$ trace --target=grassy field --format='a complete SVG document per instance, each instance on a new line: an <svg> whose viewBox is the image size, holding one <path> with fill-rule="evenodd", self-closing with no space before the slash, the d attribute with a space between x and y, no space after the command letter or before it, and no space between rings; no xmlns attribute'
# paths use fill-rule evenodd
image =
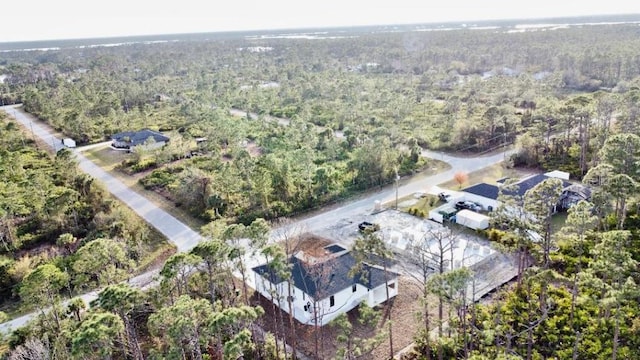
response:
<svg viewBox="0 0 640 360"><path fill-rule="evenodd" d="M424 212L425 216L428 215L429 211L434 208L443 204L435 195L426 194L422 196L424 197L417 198L413 195L398 199L398 210L406 212L409 212L410 209L416 209L420 211Z"/></svg>
<svg viewBox="0 0 640 360"><path fill-rule="evenodd" d="M565 224L567 219L568 213L566 212L560 212L553 215L551 220L552 224L552 230L554 234L558 233L562 228Z"/></svg>
<svg viewBox="0 0 640 360"><path fill-rule="evenodd" d="M505 168L503 164L497 164L477 171L466 174L466 180L461 185L455 180L453 179L438 185L440 187L456 191L481 182L494 183L498 180L504 178L521 178L532 173L525 170L509 168Z"/></svg>
<svg viewBox="0 0 640 360"><path fill-rule="evenodd" d="M131 156L131 154L115 151L106 146L91 149L83 153L87 158L121 181L130 188L151 201L157 206L187 225L196 231L206 224L204 221L195 218L186 212L176 207L174 203L158 193L147 190L139 183L139 179L145 176L148 172L143 172L132 175L130 175L118 170L118 166L124 160Z"/></svg>

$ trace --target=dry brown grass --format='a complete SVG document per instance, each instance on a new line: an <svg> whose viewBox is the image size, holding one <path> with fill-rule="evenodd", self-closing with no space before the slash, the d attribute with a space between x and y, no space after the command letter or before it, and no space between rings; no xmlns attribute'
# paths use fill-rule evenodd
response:
<svg viewBox="0 0 640 360"><path fill-rule="evenodd" d="M275 319L283 319L287 342L290 346L293 342L293 337L295 333L296 345L299 351L313 359L332 359L341 345L336 339L339 333L338 329L330 324L316 330L313 326L303 325L295 321L295 331L290 330L288 314L278 309L274 311L271 301L255 293L252 299L254 304L261 305L265 311L262 326L271 333L275 333ZM378 308L383 316L391 309L392 329L395 354L412 344L415 336L421 329L423 324L419 317L423 308L421 300L422 293L415 280L402 276L399 280L399 294L391 301L391 305L383 304ZM348 313L349 318L354 327L354 337L369 338L376 333L387 331L388 327L387 322L383 318L374 329L357 323L358 313L357 307ZM365 359L381 360L389 358L389 344L388 337L384 337L379 345L368 355L361 357ZM436 313L436 299L431 299L430 313L433 318ZM319 353L316 357L315 348L316 333L319 341ZM435 320L431 320L432 329L435 325Z"/></svg>
<svg viewBox="0 0 640 360"><path fill-rule="evenodd" d="M424 309L422 298L422 288L417 280L402 275L399 279L399 293L395 298L391 299L390 304L382 304L379 308L381 320L374 328L357 323L358 315L358 308L354 309L347 314L353 326L353 336L360 338L371 338L376 334L388 331L387 315L390 310L394 348L396 354L412 344L416 335L421 331L424 325L421 315ZM336 340L339 333L338 329L330 324L317 329L309 325L303 325L294 320L294 331L291 331L289 324L289 315L283 311L274 307L270 301L257 293L253 293L252 302L263 307L265 311L262 324L267 331L275 333L276 320L283 319L287 344L292 345L295 333L296 346L299 351L312 358L319 359L332 359L341 345ZM325 255L324 247L333 243L330 239L312 234L303 234L296 240L295 251L302 251L310 256L321 257ZM389 358L389 338L385 337L379 345L369 354L361 358L366 359L380 360ZM436 328L437 299L434 295L428 298L431 320L431 329ZM319 347L317 357L315 348L317 334Z"/></svg>
<svg viewBox="0 0 640 360"><path fill-rule="evenodd" d="M477 171L466 174L467 178L464 182L460 183L453 178L448 181L437 185L440 187L452 190L458 190L481 182L494 183L499 179L507 177L520 178L529 173L523 170L511 168L507 168L502 164L497 164Z"/></svg>
<svg viewBox="0 0 640 360"><path fill-rule="evenodd" d="M192 216L187 212L175 206L174 202L166 196L159 192L147 190L138 181L152 170L131 175L118 170L117 166L131 155L124 152L120 152L113 150L107 146L89 150L83 153L86 157L111 175L115 177L136 192L140 194L162 209L190 227L197 231L207 223Z"/></svg>

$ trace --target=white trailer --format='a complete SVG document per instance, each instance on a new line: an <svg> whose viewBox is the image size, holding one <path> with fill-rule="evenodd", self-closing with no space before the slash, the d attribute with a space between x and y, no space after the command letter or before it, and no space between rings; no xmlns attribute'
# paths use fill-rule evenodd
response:
<svg viewBox="0 0 640 360"><path fill-rule="evenodd" d="M481 230L489 228L489 217L485 215L471 211L471 210L464 209L460 211L456 214L456 223L463 225L475 230L481 229Z"/></svg>
<svg viewBox="0 0 640 360"><path fill-rule="evenodd" d="M76 147L76 143L73 139L69 138L65 138L62 140L62 144L67 147L70 148L74 148Z"/></svg>

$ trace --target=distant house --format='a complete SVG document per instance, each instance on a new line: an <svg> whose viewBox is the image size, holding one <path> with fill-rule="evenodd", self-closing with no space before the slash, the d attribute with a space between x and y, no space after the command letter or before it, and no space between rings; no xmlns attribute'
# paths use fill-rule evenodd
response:
<svg viewBox="0 0 640 360"><path fill-rule="evenodd" d="M163 146L168 142L170 138L156 131L148 129L144 129L139 131L128 131L119 133L112 135L112 148L116 149L133 151L135 147L144 146L149 149L159 148Z"/></svg>
<svg viewBox="0 0 640 360"><path fill-rule="evenodd" d="M325 325L342 313L346 313L364 301L371 307L376 306L386 301L388 288L390 299L398 294L398 274L387 270L386 277L383 269L373 265L365 264L361 273L354 276L349 275L356 264L356 260L349 251L337 244L323 247L325 255L321 257L306 255L301 251L289 259L292 285L291 290L292 310L294 318L301 323L309 325ZM279 277L268 264L263 264L252 269L255 275L256 290L289 314L289 304L287 300L289 295L288 281Z"/></svg>

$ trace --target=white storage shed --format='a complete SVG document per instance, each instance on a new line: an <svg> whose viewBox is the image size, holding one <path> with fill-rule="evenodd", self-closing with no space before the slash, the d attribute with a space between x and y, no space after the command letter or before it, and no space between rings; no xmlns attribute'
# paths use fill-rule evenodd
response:
<svg viewBox="0 0 640 360"><path fill-rule="evenodd" d="M488 216L465 209L460 211L456 215L456 223L463 225L475 230L481 229L481 230L489 228L489 222L490 218Z"/></svg>

